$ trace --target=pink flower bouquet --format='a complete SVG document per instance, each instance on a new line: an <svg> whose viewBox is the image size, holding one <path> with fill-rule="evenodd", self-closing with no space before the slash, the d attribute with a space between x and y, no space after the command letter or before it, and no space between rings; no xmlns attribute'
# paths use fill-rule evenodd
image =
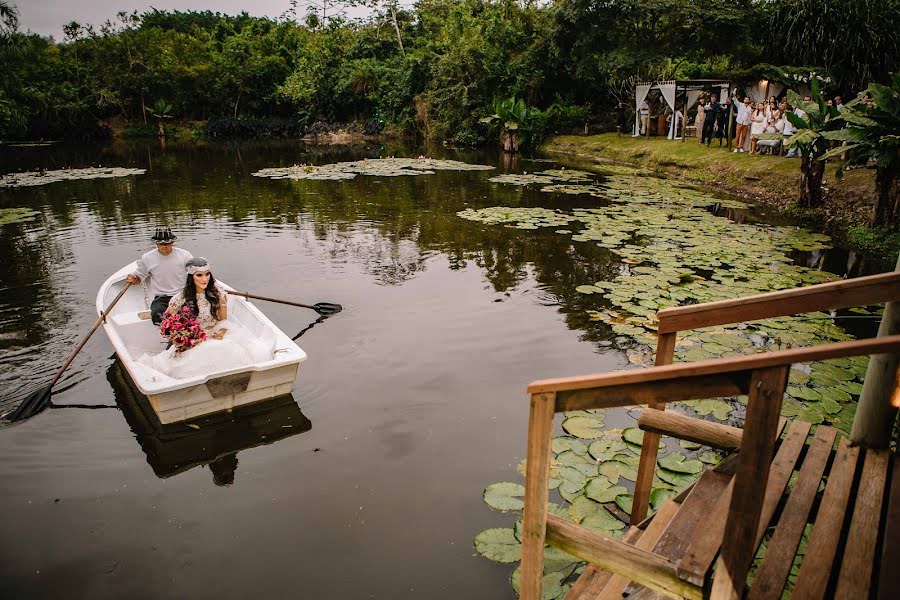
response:
<svg viewBox="0 0 900 600"><path fill-rule="evenodd" d="M166 311L163 316L163 320L160 326L160 334L169 340L176 348L176 353L180 353L197 345L207 339L207 335L203 330L199 322L192 313L189 307L185 305L177 312Z"/></svg>

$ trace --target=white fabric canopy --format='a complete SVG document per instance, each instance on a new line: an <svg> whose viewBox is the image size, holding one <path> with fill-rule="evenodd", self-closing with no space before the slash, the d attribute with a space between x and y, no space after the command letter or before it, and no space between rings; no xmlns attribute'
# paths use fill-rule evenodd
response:
<svg viewBox="0 0 900 600"><path fill-rule="evenodd" d="M687 111L694 106L698 100L703 90L691 90L687 92L686 105L685 110Z"/></svg>
<svg viewBox="0 0 900 600"><path fill-rule="evenodd" d="M676 81L667 81L665 82L658 82L657 86L670 109L675 110L676 85Z"/></svg>
<svg viewBox="0 0 900 600"><path fill-rule="evenodd" d="M751 86L746 86L746 93L754 103L762 102L766 102L770 96L779 96L785 87L782 84L765 80L762 80Z"/></svg>
<svg viewBox="0 0 900 600"><path fill-rule="evenodd" d="M652 84L639 84L635 86L635 123L633 136L640 136L640 108L648 94Z"/></svg>

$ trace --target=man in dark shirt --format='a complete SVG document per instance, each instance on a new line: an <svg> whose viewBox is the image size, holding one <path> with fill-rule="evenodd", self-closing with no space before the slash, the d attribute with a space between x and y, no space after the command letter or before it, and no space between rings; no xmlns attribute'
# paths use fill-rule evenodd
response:
<svg viewBox="0 0 900 600"><path fill-rule="evenodd" d="M717 95L713 94L710 99L710 101L705 107L705 117L703 130L701 140L701 144L705 142L709 146L714 132L716 123L721 112L721 105L718 101Z"/></svg>

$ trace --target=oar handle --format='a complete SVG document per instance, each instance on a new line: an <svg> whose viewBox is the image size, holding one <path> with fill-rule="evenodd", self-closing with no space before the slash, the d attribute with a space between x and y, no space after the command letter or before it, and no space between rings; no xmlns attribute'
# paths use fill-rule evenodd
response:
<svg viewBox="0 0 900 600"><path fill-rule="evenodd" d="M247 298L251 298L294 306L316 310L316 307L296 302L279 299L257 295L242 291L227 291L228 294L240 296Z"/></svg>
<svg viewBox="0 0 900 600"><path fill-rule="evenodd" d="M123 288L106 308L91 328L81 340L78 345L68 357L60 369L59 369L49 385L50 388L58 381L74 359L106 317L111 310L121 298L133 283L126 281Z"/></svg>

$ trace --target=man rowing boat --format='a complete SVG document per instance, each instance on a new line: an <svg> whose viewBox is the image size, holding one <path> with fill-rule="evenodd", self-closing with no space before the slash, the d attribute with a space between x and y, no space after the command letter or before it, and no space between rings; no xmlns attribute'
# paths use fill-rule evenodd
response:
<svg viewBox="0 0 900 600"><path fill-rule="evenodd" d="M153 298L150 307L152 323L158 326L162 320L162 314L167 308L172 296L184 287L186 269L185 265L187 261L193 258L192 254L187 250L175 247L174 243L177 238L171 231L169 227L157 227L155 232L151 239L156 245L156 249L144 254L137 262L136 272L127 276L127 282L138 283L149 278L148 296Z"/></svg>

